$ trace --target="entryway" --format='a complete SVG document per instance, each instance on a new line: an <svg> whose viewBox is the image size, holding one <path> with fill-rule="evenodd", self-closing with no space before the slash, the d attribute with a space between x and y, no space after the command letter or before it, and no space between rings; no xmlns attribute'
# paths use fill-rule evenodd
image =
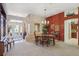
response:
<svg viewBox="0 0 79 59"><path fill-rule="evenodd" d="M22 38L23 32L23 21L17 20L10 20L8 26L8 34L12 33L12 35L15 41L18 41L24 39Z"/></svg>
<svg viewBox="0 0 79 59"><path fill-rule="evenodd" d="M65 34L64 32L65 37L64 35L65 43L67 43L73 45L78 45L78 30L77 32L78 28L78 25L77 27L78 21L77 17L76 19L73 19L65 20L64 25L65 31L64 29Z"/></svg>

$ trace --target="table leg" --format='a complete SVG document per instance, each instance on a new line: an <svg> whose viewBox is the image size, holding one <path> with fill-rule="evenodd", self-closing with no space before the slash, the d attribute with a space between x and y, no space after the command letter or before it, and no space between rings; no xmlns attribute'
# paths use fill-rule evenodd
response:
<svg viewBox="0 0 79 59"><path fill-rule="evenodd" d="M53 45L55 45L55 39L53 37Z"/></svg>

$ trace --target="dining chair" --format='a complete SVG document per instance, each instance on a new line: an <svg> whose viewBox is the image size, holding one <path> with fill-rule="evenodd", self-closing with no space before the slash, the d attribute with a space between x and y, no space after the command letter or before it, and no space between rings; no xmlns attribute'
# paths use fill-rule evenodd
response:
<svg viewBox="0 0 79 59"><path fill-rule="evenodd" d="M41 38L40 37L36 35L36 32L34 32L35 42L37 46L41 41L40 42Z"/></svg>
<svg viewBox="0 0 79 59"><path fill-rule="evenodd" d="M42 46L47 45L48 48L49 42L49 36L42 35L42 39L41 42Z"/></svg>

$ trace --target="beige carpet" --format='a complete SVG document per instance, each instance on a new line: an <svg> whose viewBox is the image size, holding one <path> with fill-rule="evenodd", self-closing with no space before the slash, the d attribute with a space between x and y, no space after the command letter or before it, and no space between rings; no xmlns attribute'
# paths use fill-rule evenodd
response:
<svg viewBox="0 0 79 59"><path fill-rule="evenodd" d="M7 56L79 56L79 47L77 46L70 45L66 44L63 42L56 42L56 45L55 46L51 46L47 47L46 46L42 47L41 45L36 46L34 43L30 43L25 41L20 41L22 42L17 42L14 47L10 50L8 50L10 51L5 54Z"/></svg>

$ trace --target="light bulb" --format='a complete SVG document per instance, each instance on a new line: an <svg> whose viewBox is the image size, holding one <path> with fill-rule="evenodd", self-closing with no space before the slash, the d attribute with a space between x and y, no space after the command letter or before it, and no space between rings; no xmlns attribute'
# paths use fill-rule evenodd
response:
<svg viewBox="0 0 79 59"><path fill-rule="evenodd" d="M47 21L47 24L49 24L49 21Z"/></svg>

